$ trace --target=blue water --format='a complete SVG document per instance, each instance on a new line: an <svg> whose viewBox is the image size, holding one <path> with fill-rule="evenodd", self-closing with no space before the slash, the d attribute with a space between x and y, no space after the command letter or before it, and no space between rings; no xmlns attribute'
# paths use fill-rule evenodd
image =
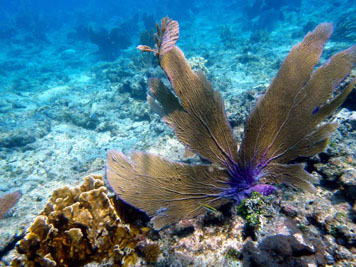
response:
<svg viewBox="0 0 356 267"><path fill-rule="evenodd" d="M327 21L334 22L337 30L341 30L334 38L342 43L355 41L355 33L350 34L343 32L344 28L337 26L340 21L352 21L354 8L351 1L261 1L191 1L77 1L73 2L67 1L1 1L2 15L0 19L1 65L1 93L12 91L36 91L50 83L48 79L38 87L31 83L36 76L52 76L56 73L84 71L100 61L129 60L139 52L133 50L140 42L141 33L155 28L154 23L167 15L179 21L181 28L181 36L180 45L187 55L207 57L221 50L234 48L241 51L241 55L260 53L258 47L252 47L261 41L261 45L268 45L271 50L280 48L283 43L288 47L319 23ZM275 52L277 57L283 58L288 49ZM113 29L112 39L108 40ZM279 58L273 57L276 63ZM109 44L114 38L114 44ZM214 63L209 60L208 64Z"/></svg>
<svg viewBox="0 0 356 267"><path fill-rule="evenodd" d="M113 147L125 152L133 150L151 151L180 160L183 148L178 144L169 128L161 123L146 104L147 82L152 76L165 77L153 55L142 54L135 48L141 44L154 46L155 22L166 16L178 21L180 26L180 38L177 44L182 50L194 69L203 71L216 89L220 91L227 102L227 116L234 127L242 125L257 96L261 94L277 72L283 60L293 45L301 41L305 34L321 22L334 22L334 33L327 45L321 62L333 54L356 43L356 2L349 0L324 1L320 0L257 0L253 1L153 0L124 1L120 0L55 0L49 1L1 0L0 31L0 197L10 192L21 190L22 197L17 205L0 220L0 253L21 225L27 226L43 208L53 190L64 185L72 186L81 182L83 175L92 172L103 173L107 151ZM233 102L237 99L241 103L237 116ZM168 140L175 149L170 149L164 144ZM354 99L347 106L355 110Z"/></svg>

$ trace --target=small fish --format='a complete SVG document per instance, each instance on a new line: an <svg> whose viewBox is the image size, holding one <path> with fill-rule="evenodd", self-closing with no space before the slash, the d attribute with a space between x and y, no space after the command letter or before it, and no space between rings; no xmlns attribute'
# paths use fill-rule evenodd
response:
<svg viewBox="0 0 356 267"><path fill-rule="evenodd" d="M90 118L93 119L95 118L97 110L98 106L97 108L97 103L93 102L95 103L92 103L90 113Z"/></svg>
<svg viewBox="0 0 356 267"><path fill-rule="evenodd" d="M92 120L96 117L96 113L94 113L90 116L90 120Z"/></svg>
<svg viewBox="0 0 356 267"><path fill-rule="evenodd" d="M204 203L200 203L201 207L202 206L209 211L215 213L219 212L218 211L217 209L209 205Z"/></svg>

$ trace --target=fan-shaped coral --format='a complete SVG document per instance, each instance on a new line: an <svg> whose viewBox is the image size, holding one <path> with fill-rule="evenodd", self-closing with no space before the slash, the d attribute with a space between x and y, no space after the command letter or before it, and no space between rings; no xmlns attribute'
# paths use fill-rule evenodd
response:
<svg viewBox="0 0 356 267"><path fill-rule="evenodd" d="M216 207L230 200L238 202L247 197L254 191L267 195L275 191L275 187L267 182L279 183L284 182L305 190L313 191L316 179L299 164L289 164L299 156L311 156L321 152L326 146L330 136L336 129L337 123L322 121L328 117L341 105L356 83L354 78L343 91L333 98L333 91L350 73L352 68L356 63L356 45L335 55L314 71L324 47L332 32L334 26L329 23L320 24L313 32L307 34L301 43L293 47L266 93L257 103L246 124L244 137L239 150L226 117L222 98L219 92L214 90L201 72L194 73L182 52L175 44L179 36L179 26L177 22L164 17L156 35L156 47L138 46L142 52L153 52L158 56L160 65L165 72L172 86L174 93L159 80L154 78L149 81L150 93L148 100L150 105L174 131L178 139L190 150L213 164L193 166L186 164L172 162L152 154L136 152L131 155L131 159L114 150L108 152L107 178L114 191L125 201L146 212L152 219L154 227L158 229L184 218L191 218L203 212L205 206Z"/></svg>

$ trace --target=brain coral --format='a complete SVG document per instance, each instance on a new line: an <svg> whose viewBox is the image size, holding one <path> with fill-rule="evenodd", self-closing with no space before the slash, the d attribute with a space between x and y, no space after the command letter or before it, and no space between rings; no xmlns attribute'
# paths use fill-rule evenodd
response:
<svg viewBox="0 0 356 267"><path fill-rule="evenodd" d="M134 231L130 230L129 226L123 224L120 219L113 205L112 199L107 196L107 190L100 175L92 175L84 178L84 184L73 188L64 187L54 191L52 197L42 213L36 219L34 223L30 226L24 239L20 241L17 247L18 252L24 255L24 257L13 260L12 266L81 266L92 261L101 262L108 259L115 266L127 266L135 263L137 259L136 253L134 251L136 244Z"/></svg>

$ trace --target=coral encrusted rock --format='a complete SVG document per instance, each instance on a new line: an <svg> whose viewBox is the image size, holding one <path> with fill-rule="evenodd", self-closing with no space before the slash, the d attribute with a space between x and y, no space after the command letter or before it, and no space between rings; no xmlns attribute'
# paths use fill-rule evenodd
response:
<svg viewBox="0 0 356 267"><path fill-rule="evenodd" d="M126 266L136 263L137 257L134 251L136 245L135 236L128 226L122 223L115 209L111 199L107 195L107 190L102 179L101 175L91 175L84 178L84 184L73 188L64 187L54 191L52 197L42 213L38 216L27 232L25 237L21 240L17 246L18 253L23 254L22 258L15 259L12 263L13 266L81 266L93 261L100 262L105 260L110 262L115 266Z"/></svg>

